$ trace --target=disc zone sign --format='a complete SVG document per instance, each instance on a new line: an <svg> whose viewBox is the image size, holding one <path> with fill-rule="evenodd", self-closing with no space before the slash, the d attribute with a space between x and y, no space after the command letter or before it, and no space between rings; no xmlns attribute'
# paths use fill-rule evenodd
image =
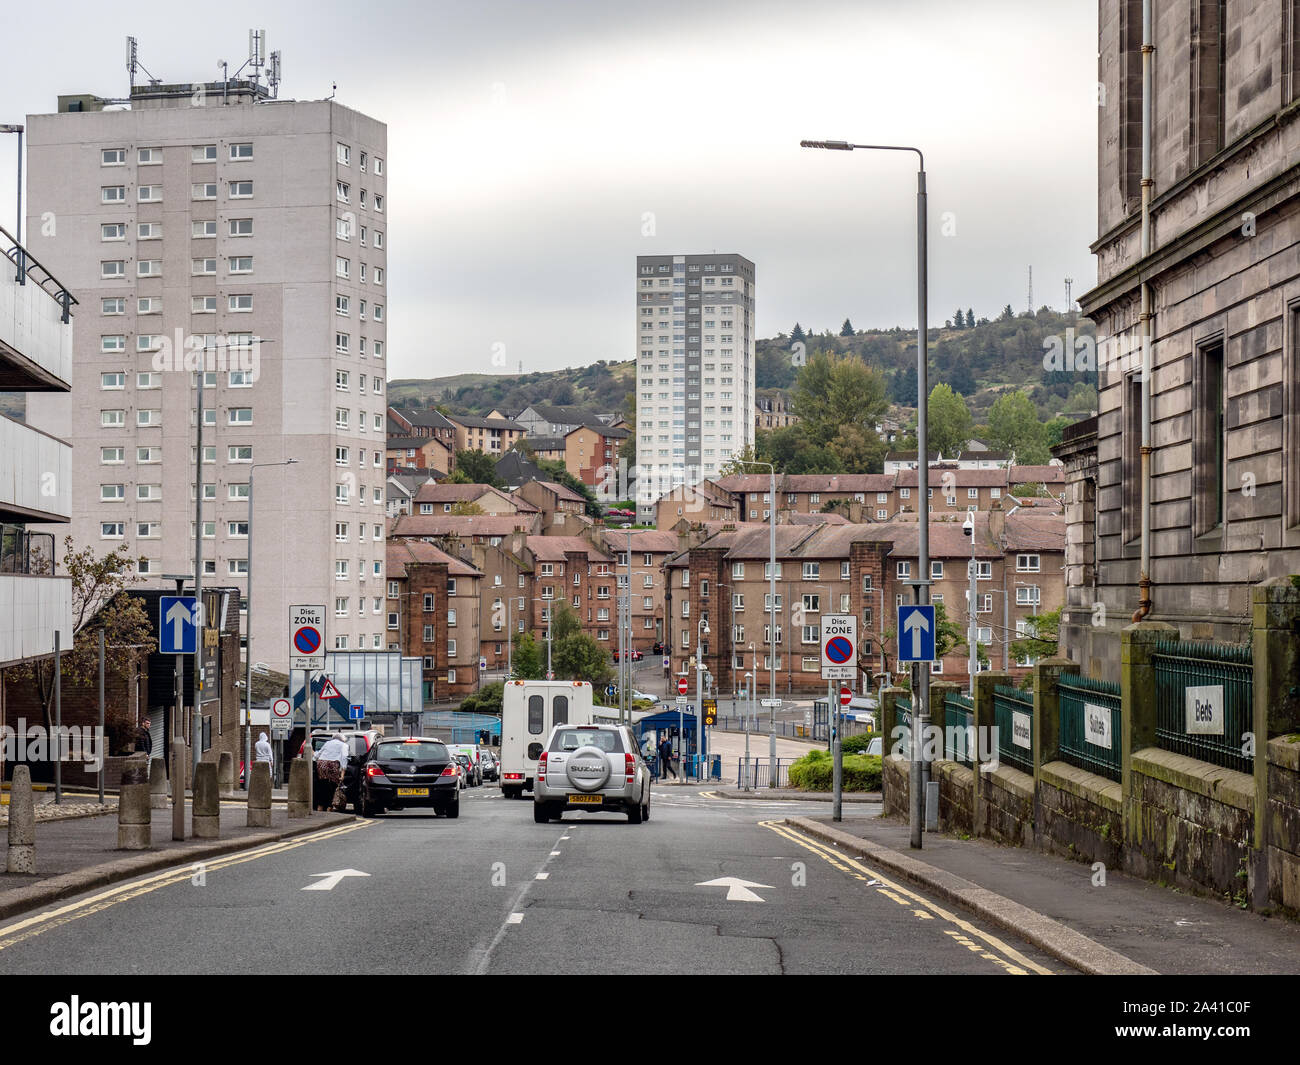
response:
<svg viewBox="0 0 1300 1065"><path fill-rule="evenodd" d="M301 606L290 606L290 669L321 670L325 664L325 622L325 606Z"/></svg>
<svg viewBox="0 0 1300 1065"><path fill-rule="evenodd" d="M856 615L825 615L821 627L822 649L822 678L830 680L852 680L856 675Z"/></svg>

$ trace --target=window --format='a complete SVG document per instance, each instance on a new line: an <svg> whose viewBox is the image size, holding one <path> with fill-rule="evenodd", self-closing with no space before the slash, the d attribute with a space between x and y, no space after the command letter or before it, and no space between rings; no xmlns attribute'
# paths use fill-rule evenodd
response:
<svg viewBox="0 0 1300 1065"><path fill-rule="evenodd" d="M137 297L137 313L142 315L147 314L160 314L162 311L162 302L160 298L156 297Z"/></svg>
<svg viewBox="0 0 1300 1065"><path fill-rule="evenodd" d="M105 186L101 188L101 203L107 204L124 203L126 198L125 193L125 186Z"/></svg>
<svg viewBox="0 0 1300 1065"><path fill-rule="evenodd" d="M253 256L234 256L229 258L229 272L232 274L251 273L253 269Z"/></svg>
<svg viewBox="0 0 1300 1065"><path fill-rule="evenodd" d="M109 261L101 261L101 278L106 279L112 279L123 278L125 275L125 262L122 260L111 260Z"/></svg>
<svg viewBox="0 0 1300 1065"><path fill-rule="evenodd" d="M820 562L804 562L802 566L802 577L804 580L819 579L820 575Z"/></svg>
<svg viewBox="0 0 1300 1065"><path fill-rule="evenodd" d="M125 486L122 484L106 484L100 486L101 490L101 501L121 501L125 499Z"/></svg>
<svg viewBox="0 0 1300 1065"><path fill-rule="evenodd" d="M193 146L191 160L196 163L209 162L215 162L217 158L216 144L210 144L208 145L199 145Z"/></svg>
<svg viewBox="0 0 1300 1065"><path fill-rule="evenodd" d="M934 580L942 580L944 569L942 561L931 561L931 578Z"/></svg>
<svg viewBox="0 0 1300 1065"><path fill-rule="evenodd" d="M135 529L137 538L153 539L161 536L161 522L137 522Z"/></svg>
<svg viewBox="0 0 1300 1065"><path fill-rule="evenodd" d="M802 597L802 606L805 613L820 613L820 596L817 594L804 594Z"/></svg>
<svg viewBox="0 0 1300 1065"><path fill-rule="evenodd" d="M348 577L348 561L341 559L335 561L335 576L336 580L346 580Z"/></svg>
<svg viewBox="0 0 1300 1065"><path fill-rule="evenodd" d="M248 497L248 483L232 483L228 485L228 499L232 501L239 500L246 500Z"/></svg>
<svg viewBox="0 0 1300 1065"><path fill-rule="evenodd" d="M191 187L191 199L195 201L206 200L216 200L218 188L216 182L206 182L204 183L194 183Z"/></svg>
<svg viewBox="0 0 1300 1065"><path fill-rule="evenodd" d="M377 194L374 197L374 210L377 212L382 213L384 209L384 196Z"/></svg>
<svg viewBox="0 0 1300 1065"><path fill-rule="evenodd" d="M253 449L251 445L230 445L228 448L228 461L240 463L251 462L253 455Z"/></svg>
<svg viewBox="0 0 1300 1065"><path fill-rule="evenodd" d="M228 575L233 576L247 576L248 570L248 559L228 559Z"/></svg>
<svg viewBox="0 0 1300 1065"><path fill-rule="evenodd" d="M162 425L162 411L159 409L137 409L137 426L142 427L156 427Z"/></svg>
<svg viewBox="0 0 1300 1065"><path fill-rule="evenodd" d="M351 158L351 151L350 146L341 143L337 143L336 148L336 157L339 165L350 166Z"/></svg>
<svg viewBox="0 0 1300 1065"><path fill-rule="evenodd" d="M137 202L143 203L150 202L161 202L162 198L162 185L139 185L137 188Z"/></svg>
<svg viewBox="0 0 1300 1065"><path fill-rule="evenodd" d="M1018 554L1016 560L1016 568L1017 572L1040 572L1040 556L1037 554Z"/></svg>
<svg viewBox="0 0 1300 1065"><path fill-rule="evenodd" d="M161 462L161 448L157 447L137 447L136 462L142 464L149 464Z"/></svg>
<svg viewBox="0 0 1300 1065"><path fill-rule="evenodd" d="M114 297L116 298L105 298L101 300L101 313L104 315L119 315L125 313L125 298Z"/></svg>
<svg viewBox="0 0 1300 1065"><path fill-rule="evenodd" d="M124 462L124 447L101 447L101 464L119 464Z"/></svg>
<svg viewBox="0 0 1300 1065"><path fill-rule="evenodd" d="M119 521L115 522L101 522L101 538L120 538L125 536L125 522Z"/></svg>
<svg viewBox="0 0 1300 1065"><path fill-rule="evenodd" d="M231 199L241 198L251 198L253 195L253 182L249 180L229 181L229 195Z"/></svg>
<svg viewBox="0 0 1300 1065"><path fill-rule="evenodd" d="M381 158L377 157L373 161L373 172L377 175L383 176L384 171L384 162Z"/></svg>
<svg viewBox="0 0 1300 1065"><path fill-rule="evenodd" d="M336 257L336 276L345 279L350 278L350 260L342 257Z"/></svg>
<svg viewBox="0 0 1300 1065"><path fill-rule="evenodd" d="M341 181L336 181L336 198L338 201L346 204L351 202L350 191L350 185Z"/></svg>
<svg viewBox="0 0 1300 1065"><path fill-rule="evenodd" d="M1226 462L1225 439L1226 430L1224 341L1220 338L1197 349L1193 361L1200 364L1193 378L1195 399L1194 420L1193 470L1195 534L1201 535L1223 529L1226 517Z"/></svg>
<svg viewBox="0 0 1300 1065"><path fill-rule="evenodd" d="M335 342L336 348L336 352L342 354L349 354L350 348L350 335L343 333L336 333Z"/></svg>
<svg viewBox="0 0 1300 1065"><path fill-rule="evenodd" d="M101 224L101 241L118 241L125 240L126 231L126 227L125 223L113 223L109 224Z"/></svg>
<svg viewBox="0 0 1300 1065"><path fill-rule="evenodd" d="M384 268L376 266L374 270L373 284L378 285L383 285L384 281ZM375 310L375 319L379 321L382 317L382 307L376 305Z"/></svg>
<svg viewBox="0 0 1300 1065"><path fill-rule="evenodd" d="M124 427L125 423L125 410L101 410L101 427Z"/></svg>
<svg viewBox="0 0 1300 1065"><path fill-rule="evenodd" d="M193 259L191 269L192 275L216 275L217 263L215 258L200 258L198 259Z"/></svg>
<svg viewBox="0 0 1300 1065"><path fill-rule="evenodd" d="M771 563L764 563L764 571L763 575L765 580L772 579L772 567ZM778 562L775 565L775 580L782 580L782 563Z"/></svg>
<svg viewBox="0 0 1300 1065"><path fill-rule="evenodd" d="M376 303L373 307L373 316L375 321L384 321L384 306ZM382 278L376 277L376 283L381 283Z"/></svg>
<svg viewBox="0 0 1300 1065"><path fill-rule="evenodd" d="M101 373L101 390L116 390L125 388L125 372L110 372L108 373Z"/></svg>
<svg viewBox="0 0 1300 1065"><path fill-rule="evenodd" d="M1017 605L1035 605L1039 604L1041 600L1039 586L1023 585L1018 584L1016 590L1016 597Z"/></svg>
<svg viewBox="0 0 1300 1065"><path fill-rule="evenodd" d="M202 314L203 313L215 313L217 309L217 296L197 296L192 298L192 313Z"/></svg>
<svg viewBox="0 0 1300 1065"><path fill-rule="evenodd" d="M250 143L233 143L229 145L229 159L232 161L238 161L249 160L253 158L253 145Z"/></svg>
<svg viewBox="0 0 1300 1065"><path fill-rule="evenodd" d="M124 148L101 149L101 166L118 166L125 165L126 152Z"/></svg>
<svg viewBox="0 0 1300 1065"><path fill-rule="evenodd" d="M253 234L253 219L249 218L229 219L229 235L232 237L251 237ZM215 223L211 223L212 227L212 232L204 235L215 236Z"/></svg>

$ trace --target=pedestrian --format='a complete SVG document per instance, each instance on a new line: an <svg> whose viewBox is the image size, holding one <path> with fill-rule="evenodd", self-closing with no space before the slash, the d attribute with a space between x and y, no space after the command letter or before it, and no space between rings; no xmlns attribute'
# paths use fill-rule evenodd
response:
<svg viewBox="0 0 1300 1065"><path fill-rule="evenodd" d="M659 745L659 755L661 766L661 778L666 779L666 774L671 772L675 779L680 779L673 765L673 747L670 739L666 734Z"/></svg>
<svg viewBox="0 0 1300 1065"><path fill-rule="evenodd" d="M333 802L335 793L342 784L342 771L348 757L347 744L337 736L332 736L316 754L316 769L313 792L313 805L318 810L325 813Z"/></svg>
<svg viewBox="0 0 1300 1065"><path fill-rule="evenodd" d="M152 758L152 752L151 721L148 714L141 718L135 737L135 749L137 753L145 753L147 757Z"/></svg>
<svg viewBox="0 0 1300 1065"><path fill-rule="evenodd" d="M267 762L274 780L274 758L273 751L266 732L261 732L254 748L254 762Z"/></svg>
<svg viewBox="0 0 1300 1065"><path fill-rule="evenodd" d="M652 772L652 779L658 779L657 759L656 756L657 753L653 737L647 733L643 739L641 751L643 758L650 767Z"/></svg>

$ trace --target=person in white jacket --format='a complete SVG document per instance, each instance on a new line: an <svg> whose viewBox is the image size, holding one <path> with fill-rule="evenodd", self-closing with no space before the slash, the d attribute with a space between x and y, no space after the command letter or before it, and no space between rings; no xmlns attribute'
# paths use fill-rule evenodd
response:
<svg viewBox="0 0 1300 1065"><path fill-rule="evenodd" d="M254 748L254 762L268 762L272 780L274 780L274 758L273 751L266 732L261 732Z"/></svg>

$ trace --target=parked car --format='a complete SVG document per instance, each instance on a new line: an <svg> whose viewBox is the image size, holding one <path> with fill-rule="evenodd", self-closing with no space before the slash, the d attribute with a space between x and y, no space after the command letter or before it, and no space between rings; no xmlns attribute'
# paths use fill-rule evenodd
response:
<svg viewBox="0 0 1300 1065"><path fill-rule="evenodd" d="M664 643L656 641L652 648L652 653L656 655L660 655L664 653Z"/></svg>
<svg viewBox="0 0 1300 1065"><path fill-rule="evenodd" d="M645 693L633 689L631 693L633 700L647 700L653 704L659 702L659 696L653 694Z"/></svg>
<svg viewBox="0 0 1300 1065"><path fill-rule="evenodd" d="M390 810L398 810L410 807L432 808L438 813L454 819L459 815L460 772L450 751L441 741L415 737L381 738L371 746L361 766L358 809L363 817L373 817Z"/></svg>
<svg viewBox="0 0 1300 1065"><path fill-rule="evenodd" d="M467 754L459 753L454 756L460 766L465 778L465 786L470 787L481 786L482 778L477 766Z"/></svg>
<svg viewBox="0 0 1300 1065"><path fill-rule="evenodd" d="M481 763L484 780L499 781L500 777L500 764L495 755L489 751L485 751L482 756Z"/></svg>
<svg viewBox="0 0 1300 1065"><path fill-rule="evenodd" d="M882 736L875 736L870 740L866 753L870 755L881 757L883 752Z"/></svg>
<svg viewBox="0 0 1300 1065"><path fill-rule="evenodd" d="M537 824L560 819L566 810L625 811L631 824L640 824L650 818L650 771L630 729L623 725L555 725L539 758L534 791L534 819Z"/></svg>

